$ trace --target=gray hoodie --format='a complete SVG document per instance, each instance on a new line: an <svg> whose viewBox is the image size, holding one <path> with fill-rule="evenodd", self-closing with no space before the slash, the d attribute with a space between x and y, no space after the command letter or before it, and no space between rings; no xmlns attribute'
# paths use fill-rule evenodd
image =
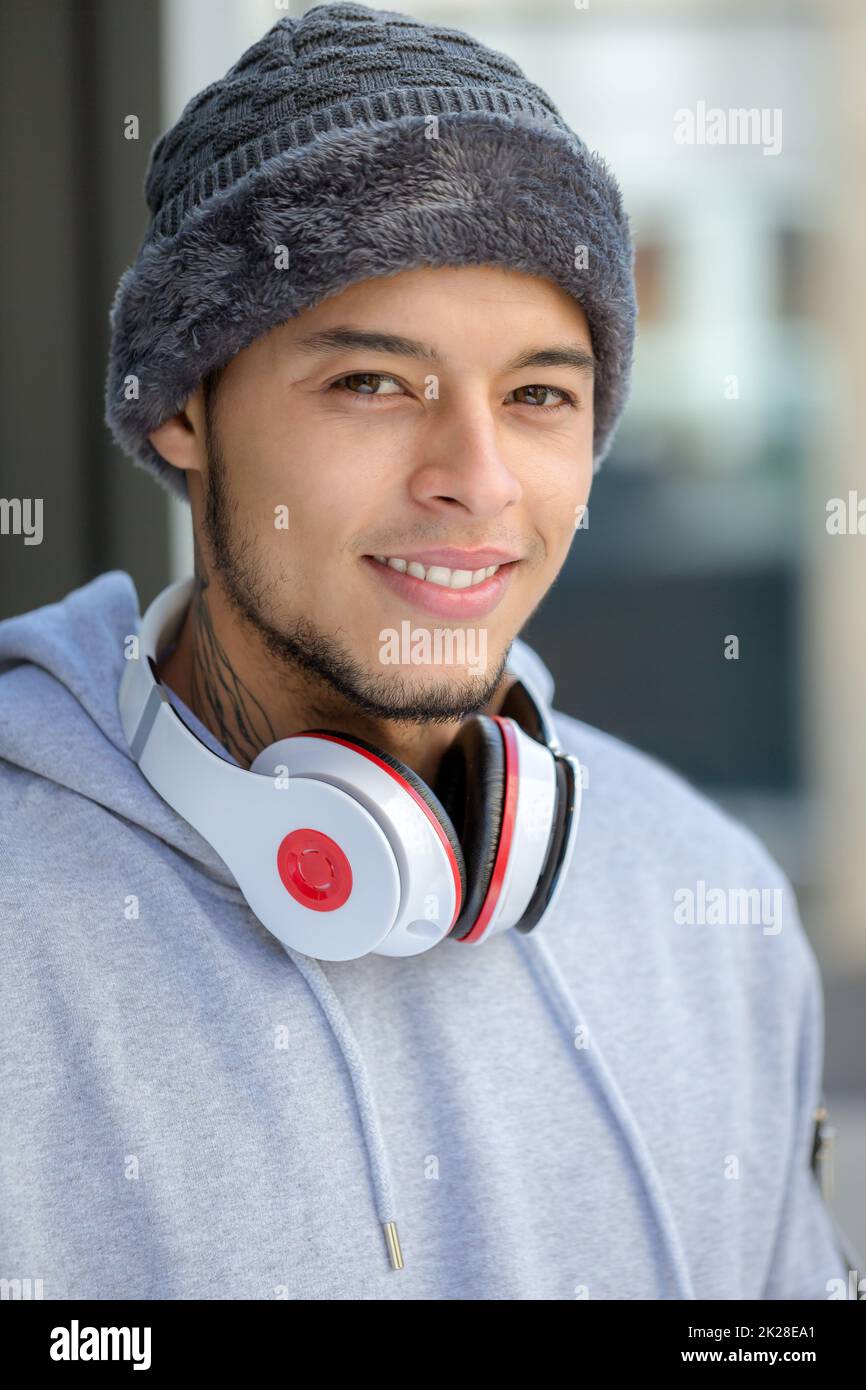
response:
<svg viewBox="0 0 866 1390"><path fill-rule="evenodd" d="M0 624L0 1280L37 1281L45 1299L823 1299L837 1294L848 1268L810 1166L813 1114L822 1087L823 1007L819 976L788 881L754 836L658 762L584 723L555 712L559 741L584 767L583 805L573 866L556 906L530 935L508 931L476 947L447 940L421 956L322 963L286 950L251 913L223 861L147 784L126 747L116 701L125 637L138 630L139 604L129 575L112 570L55 603ZM392 1269L382 1228L396 1221L404 1265ZM550 702L553 681L538 657L516 642Z"/></svg>

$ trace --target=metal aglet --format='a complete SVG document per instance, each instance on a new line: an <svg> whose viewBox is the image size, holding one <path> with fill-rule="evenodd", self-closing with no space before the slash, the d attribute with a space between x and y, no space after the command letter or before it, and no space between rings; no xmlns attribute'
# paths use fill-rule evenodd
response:
<svg viewBox="0 0 866 1390"><path fill-rule="evenodd" d="M392 1269L397 1270L404 1268L399 1239L395 1222L391 1221L384 1225L385 1236Z"/></svg>

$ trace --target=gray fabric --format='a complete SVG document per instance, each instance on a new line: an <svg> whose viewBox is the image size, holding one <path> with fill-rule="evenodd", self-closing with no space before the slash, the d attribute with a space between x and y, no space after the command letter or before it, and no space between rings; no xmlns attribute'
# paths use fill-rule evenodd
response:
<svg viewBox="0 0 866 1390"><path fill-rule="evenodd" d="M509 931L476 948L447 941L420 957L319 963L286 952L252 915L221 859L150 787L128 755L116 705L125 638L139 629L138 601L129 575L112 570L57 603L0 624L0 1277L43 1279L45 1298L482 1299L827 1298L827 1280L847 1278L833 1224L809 1168L812 1115L821 1087L823 1028L821 981L786 878L756 839L662 765L584 723L553 712L559 740L589 769L575 861L557 908L528 938ZM766 936L758 925L676 926L672 893L702 877L712 884L780 889L784 896L783 930ZM406 1268L390 1270L381 1225L397 1221ZM538 657L523 645L527 663L543 671L546 699L553 683Z"/></svg>
<svg viewBox="0 0 866 1390"><path fill-rule="evenodd" d="M187 498L185 474L164 461L147 439L148 432L177 412L204 377L272 327L355 282L423 265L494 264L549 278L575 297L587 315L598 365L595 391L594 468L607 453L629 389L636 312L631 235L618 184L602 158L588 150L543 91L527 80L515 62L458 31L358 4L318 5L300 18L283 17L218 81L197 95L153 148L145 187L152 220L133 264L121 278L111 311L111 339L106 389L106 421L119 445L177 495ZM289 268L276 267L277 247L289 249ZM438 117L438 138L431 138L431 116Z"/></svg>

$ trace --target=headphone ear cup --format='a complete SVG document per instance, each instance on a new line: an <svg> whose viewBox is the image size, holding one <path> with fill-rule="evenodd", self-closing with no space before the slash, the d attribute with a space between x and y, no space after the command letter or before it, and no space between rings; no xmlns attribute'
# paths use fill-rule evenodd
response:
<svg viewBox="0 0 866 1390"><path fill-rule="evenodd" d="M304 731L310 734L325 734L364 749L374 755L397 773L421 798L439 822L453 850L460 879L460 894L461 904L465 903L467 891L467 873L464 855L460 840L449 815L439 798L430 788L412 769L377 746L354 734L350 736L334 730L319 728Z"/></svg>
<svg viewBox="0 0 866 1390"><path fill-rule="evenodd" d="M489 887L499 845L505 786L505 757L502 737L495 722L487 716L477 715L465 723L443 757L435 785L437 795L451 820L462 845L465 857L468 888L460 914L449 934L458 940L466 935L477 921Z"/></svg>

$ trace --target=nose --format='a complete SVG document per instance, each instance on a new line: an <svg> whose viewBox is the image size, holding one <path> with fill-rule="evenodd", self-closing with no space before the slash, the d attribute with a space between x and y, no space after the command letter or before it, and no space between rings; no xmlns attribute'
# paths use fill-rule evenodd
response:
<svg viewBox="0 0 866 1390"><path fill-rule="evenodd" d="M506 458L493 413L487 401L476 399L439 401L421 446L423 456L410 477L410 490L414 499L430 510L452 511L457 508L481 517L497 516L507 507L521 501L522 487Z"/></svg>

